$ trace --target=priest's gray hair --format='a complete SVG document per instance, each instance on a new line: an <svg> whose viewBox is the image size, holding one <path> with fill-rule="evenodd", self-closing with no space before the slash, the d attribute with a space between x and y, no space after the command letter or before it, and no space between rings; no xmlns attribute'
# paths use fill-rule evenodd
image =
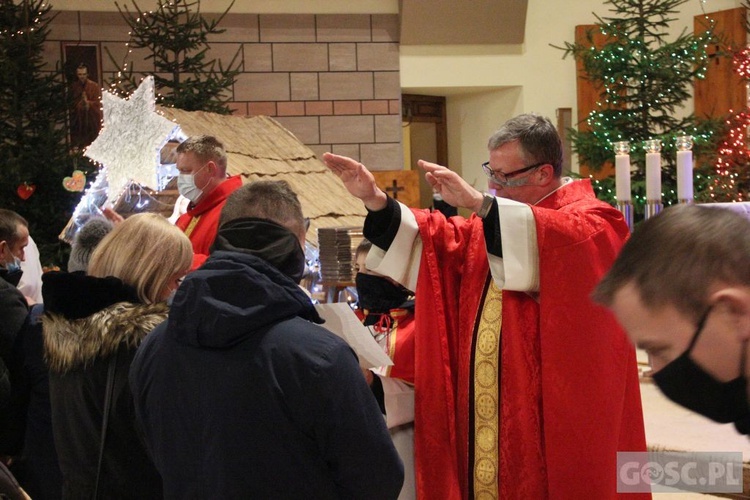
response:
<svg viewBox="0 0 750 500"><path fill-rule="evenodd" d="M560 177L562 173L563 155L562 142L554 126L548 118L532 113L519 115L507 121L490 138L488 142L488 150L493 151L507 143L515 141L519 142L521 153L527 164L548 163L553 166L555 177Z"/></svg>
<svg viewBox="0 0 750 500"><path fill-rule="evenodd" d="M218 166L222 174L226 174L227 161L227 157L225 148L222 142L214 136L204 135L190 137L178 145L175 151L177 154L190 153L195 155L202 164L212 160Z"/></svg>

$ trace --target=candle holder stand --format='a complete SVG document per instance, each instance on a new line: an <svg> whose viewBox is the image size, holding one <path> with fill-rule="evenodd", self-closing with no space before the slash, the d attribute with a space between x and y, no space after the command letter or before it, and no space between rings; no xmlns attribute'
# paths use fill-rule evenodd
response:
<svg viewBox="0 0 750 500"><path fill-rule="evenodd" d="M624 201L617 201L617 208L623 215L630 231L632 232L634 219L632 202L629 200Z"/></svg>
<svg viewBox="0 0 750 500"><path fill-rule="evenodd" d="M661 212L663 205L660 200L647 200L646 203L644 213L644 220L647 220Z"/></svg>

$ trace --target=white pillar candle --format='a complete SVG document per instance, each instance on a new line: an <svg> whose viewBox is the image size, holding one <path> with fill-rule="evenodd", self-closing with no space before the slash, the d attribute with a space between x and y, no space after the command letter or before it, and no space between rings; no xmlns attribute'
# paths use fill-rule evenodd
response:
<svg viewBox="0 0 750 500"><path fill-rule="evenodd" d="M646 153L646 199L650 201L661 201L661 157L660 153L656 152L654 153Z"/></svg>
<svg viewBox="0 0 750 500"><path fill-rule="evenodd" d="M630 158L628 154L617 154L615 157L616 191L616 195L617 201L631 201L631 188L630 165Z"/></svg>
<svg viewBox="0 0 750 500"><path fill-rule="evenodd" d="M688 150L683 151L677 151L676 156L676 169L677 195L678 199L682 200L686 199L691 200L693 199L693 176L692 155L692 151Z"/></svg>

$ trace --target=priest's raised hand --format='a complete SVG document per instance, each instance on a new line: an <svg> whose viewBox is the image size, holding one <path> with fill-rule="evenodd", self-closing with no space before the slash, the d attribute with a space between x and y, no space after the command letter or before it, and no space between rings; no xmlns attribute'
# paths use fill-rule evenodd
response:
<svg viewBox="0 0 750 500"><path fill-rule="evenodd" d="M455 207L464 207L476 212L480 209L483 201L483 194L477 190L460 177L457 173L443 166L423 160L419 160L417 165L426 172L426 179L434 191L440 194L445 202Z"/></svg>
<svg viewBox="0 0 750 500"><path fill-rule="evenodd" d="M377 186L373 175L363 164L351 158L330 153L323 154L323 160L327 167L340 178L349 192L354 196L362 200L367 209L373 211L382 210L386 205L386 194ZM417 163L426 173L426 179L434 190L442 195L444 200L451 205L458 207L464 207L476 212L482 206L483 195L460 177L457 173L443 166L422 160Z"/></svg>
<svg viewBox="0 0 750 500"><path fill-rule="evenodd" d="M374 177L370 171L361 163L351 158L330 153L324 153L323 157L323 161L328 168L340 178L347 189L352 195L362 200L367 209L373 211L377 211L385 208L387 201L387 197L385 193L377 187Z"/></svg>

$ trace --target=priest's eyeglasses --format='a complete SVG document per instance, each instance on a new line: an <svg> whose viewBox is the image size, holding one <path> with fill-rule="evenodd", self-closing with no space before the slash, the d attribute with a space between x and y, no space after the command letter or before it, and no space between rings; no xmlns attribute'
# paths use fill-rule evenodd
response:
<svg viewBox="0 0 750 500"><path fill-rule="evenodd" d="M550 162L540 162L509 173L504 173L492 170L489 165L489 162L485 162L481 165L484 172L491 181L502 186L506 186L509 185L511 179L525 172L532 170L549 163Z"/></svg>

